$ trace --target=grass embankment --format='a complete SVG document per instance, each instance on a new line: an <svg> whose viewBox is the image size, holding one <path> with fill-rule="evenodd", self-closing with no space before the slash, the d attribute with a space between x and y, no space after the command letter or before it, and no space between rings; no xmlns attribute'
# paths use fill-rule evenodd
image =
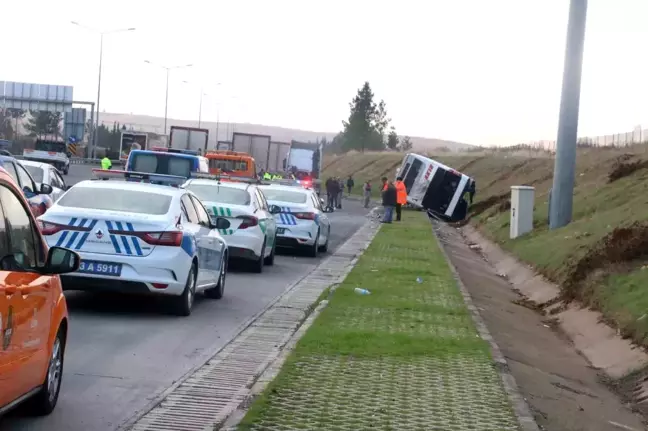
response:
<svg viewBox="0 0 648 431"><path fill-rule="evenodd" d="M330 302L299 342L277 377L253 404L239 429L278 430L292 429L351 430L441 429L446 430L481 429L518 430L497 373L493 367L487 343L479 338L449 268L432 235L430 223L421 212L405 212L403 222L384 226L343 283L335 291ZM355 287L370 289L371 295L359 295L354 292Z"/></svg>
<svg viewBox="0 0 648 431"><path fill-rule="evenodd" d="M435 158L476 178L477 192L475 205L471 208L472 222L485 234L524 261L535 266L539 272L561 285L567 299L576 299L593 308L602 311L608 322L619 328L622 334L643 345L648 345L648 198L648 145L638 145L626 148L579 149L578 153L574 201L573 222L566 227L552 231L548 230L548 193L552 183L553 160L548 156L532 157L522 154L473 155L469 154L441 155ZM510 200L511 185L530 185L536 188L534 221L535 229L533 233L515 240L509 240ZM352 172L354 167L367 164L363 155L357 154L337 160L325 160L328 170L342 176ZM356 177L356 183L360 183L365 177L375 178L382 170L382 166L398 155L390 154L377 159L375 169L368 165Z"/></svg>

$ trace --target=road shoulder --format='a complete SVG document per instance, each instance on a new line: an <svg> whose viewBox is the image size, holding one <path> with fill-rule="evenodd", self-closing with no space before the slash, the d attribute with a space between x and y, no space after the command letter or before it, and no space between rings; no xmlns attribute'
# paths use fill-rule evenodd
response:
<svg viewBox="0 0 648 431"><path fill-rule="evenodd" d="M438 225L437 232L452 263L471 296L475 305L505 357L521 392L527 401L539 426L547 431L571 431L644 430L645 426L639 416L631 411L621 400L602 383L602 377L574 348L568 340L552 329L552 325L536 312L520 304L520 297L505 279L497 275L496 270L468 245L456 229L446 225Z"/></svg>

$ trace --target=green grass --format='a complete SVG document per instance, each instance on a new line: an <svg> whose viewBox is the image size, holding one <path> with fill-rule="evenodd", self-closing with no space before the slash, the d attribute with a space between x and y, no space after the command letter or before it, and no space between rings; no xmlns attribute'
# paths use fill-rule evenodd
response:
<svg viewBox="0 0 648 431"><path fill-rule="evenodd" d="M243 430L322 429L428 429L435 424L448 431L464 429L517 429L507 400L491 360L488 345L478 335L445 259L433 237L428 219L420 212L406 212L402 223L384 225L350 274L334 293L329 303L297 345L277 377L254 402L239 428ZM356 286L370 290L371 295L359 295L354 292Z"/></svg>
<svg viewBox="0 0 648 431"><path fill-rule="evenodd" d="M497 196L507 195L512 185L532 185L536 188L535 215L536 227L532 233L513 240L509 239L510 211L499 212L495 205L473 219L473 223L485 235L559 285L564 285L572 269L590 250L601 246L607 235L615 229L639 221L645 221L648 213L648 169L641 169L612 183L608 183L608 174L618 165L620 155L623 159L632 154L631 161L648 160L648 144L612 149L578 149L572 223L563 228L550 231L547 226L548 192L552 185L553 159L545 157L514 157L503 154L478 155L468 154L450 154L433 157L476 178L477 184L476 203ZM648 250L644 255L633 261L598 269L573 292L582 303L601 311L608 322L619 328L622 334L642 345L648 346L648 320L645 316L648 305L648 270L643 269L648 260ZM325 174L345 176L354 172L357 185L367 178L375 180L402 155L391 153L351 154L325 157Z"/></svg>

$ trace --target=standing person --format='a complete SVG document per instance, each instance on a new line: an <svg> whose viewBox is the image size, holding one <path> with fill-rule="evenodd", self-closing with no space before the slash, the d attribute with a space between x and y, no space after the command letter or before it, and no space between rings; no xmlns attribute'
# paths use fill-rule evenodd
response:
<svg viewBox="0 0 648 431"><path fill-rule="evenodd" d="M402 206L407 203L407 192L406 187L401 177L397 177L396 181L395 186L397 193L396 216L396 221L401 221Z"/></svg>
<svg viewBox="0 0 648 431"><path fill-rule="evenodd" d="M326 181L325 186L327 194L327 207L328 207L333 210L335 207L335 182L333 178L329 177Z"/></svg>
<svg viewBox="0 0 648 431"><path fill-rule="evenodd" d="M473 203L474 196L476 192L476 184L474 179L471 179L471 181L469 189L469 195L470 205L474 204Z"/></svg>
<svg viewBox="0 0 648 431"><path fill-rule="evenodd" d="M343 194L345 187L344 181L339 177L337 177L338 186L337 191L338 189L337 200L337 207L338 209L342 209L342 202Z"/></svg>
<svg viewBox="0 0 648 431"><path fill-rule="evenodd" d="M368 208L371 196L372 187L370 181L368 180L364 183L363 188L363 200L364 208Z"/></svg>
<svg viewBox="0 0 648 431"><path fill-rule="evenodd" d="M354 181L352 175L349 175L346 184L348 190L348 194L350 197L352 189L354 186Z"/></svg>
<svg viewBox="0 0 648 431"><path fill-rule="evenodd" d="M107 170L111 169L112 165L112 163L110 159L106 155L101 161L101 169L106 170Z"/></svg>
<svg viewBox="0 0 648 431"><path fill-rule="evenodd" d="M397 193L396 188L393 183L389 182L386 177L383 177L383 184L385 184L382 193L382 204L384 208L384 212L383 216L382 223L392 223L394 209L397 203Z"/></svg>

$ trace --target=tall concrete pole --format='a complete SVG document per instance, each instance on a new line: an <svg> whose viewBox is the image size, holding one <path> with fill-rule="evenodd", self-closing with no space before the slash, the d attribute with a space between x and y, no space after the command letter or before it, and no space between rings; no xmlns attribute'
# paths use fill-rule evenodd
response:
<svg viewBox="0 0 648 431"><path fill-rule="evenodd" d="M570 223L573 209L573 193L575 177L576 154L582 65L586 23L587 0L571 0L570 7L562 87L560 110L553 181L550 206L550 229L560 228Z"/></svg>

